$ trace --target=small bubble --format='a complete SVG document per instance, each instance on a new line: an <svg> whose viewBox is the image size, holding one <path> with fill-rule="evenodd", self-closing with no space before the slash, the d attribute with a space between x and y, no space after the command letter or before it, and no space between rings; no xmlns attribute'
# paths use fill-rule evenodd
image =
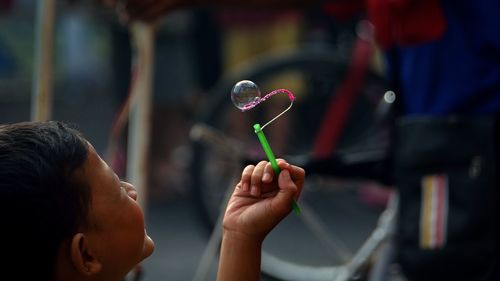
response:
<svg viewBox="0 0 500 281"><path fill-rule="evenodd" d="M231 95L231 99L234 105L241 110L245 110L253 107L259 103L261 97L261 93L258 87L254 82L247 80L242 80L235 84L236 85L232 88Z"/></svg>

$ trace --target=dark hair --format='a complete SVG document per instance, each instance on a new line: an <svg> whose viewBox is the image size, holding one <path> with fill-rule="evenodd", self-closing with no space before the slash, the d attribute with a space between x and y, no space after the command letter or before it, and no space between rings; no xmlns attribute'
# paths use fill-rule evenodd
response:
<svg viewBox="0 0 500 281"><path fill-rule="evenodd" d="M5 125L0 125L0 214L4 217L1 221L2 228L0 236L2 245L0 249L5 250L2 254L8 262L2 266L13 274L9 276L17 276L16 280L53 280L57 254L63 240L77 232L79 226L86 224L88 208L90 201L90 192L83 181L72 177L73 172L84 164L88 155L88 144L78 131L61 122L50 121L46 122L28 122Z"/></svg>

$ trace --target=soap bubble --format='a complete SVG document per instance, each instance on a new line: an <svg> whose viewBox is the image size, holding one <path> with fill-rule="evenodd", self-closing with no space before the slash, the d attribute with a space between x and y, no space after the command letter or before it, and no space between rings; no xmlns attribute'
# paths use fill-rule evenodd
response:
<svg viewBox="0 0 500 281"><path fill-rule="evenodd" d="M234 105L241 110L246 110L252 108L260 102L261 93L258 87L254 82L247 80L242 80L235 84L231 92L231 99Z"/></svg>

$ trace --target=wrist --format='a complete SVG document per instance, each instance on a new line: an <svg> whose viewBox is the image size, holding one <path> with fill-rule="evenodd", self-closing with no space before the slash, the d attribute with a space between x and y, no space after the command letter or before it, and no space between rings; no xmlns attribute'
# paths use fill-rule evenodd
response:
<svg viewBox="0 0 500 281"><path fill-rule="evenodd" d="M221 250L217 281L227 281L240 280L251 281L260 280L261 249L262 243L262 239L259 239L251 235L235 231L229 231L225 229L223 233L223 237L221 245Z"/></svg>
<svg viewBox="0 0 500 281"><path fill-rule="evenodd" d="M223 234L223 240L224 240L231 243L231 244L235 243L236 244L254 246L261 246L263 242L264 238L257 235L250 234L235 230L232 230L224 229Z"/></svg>

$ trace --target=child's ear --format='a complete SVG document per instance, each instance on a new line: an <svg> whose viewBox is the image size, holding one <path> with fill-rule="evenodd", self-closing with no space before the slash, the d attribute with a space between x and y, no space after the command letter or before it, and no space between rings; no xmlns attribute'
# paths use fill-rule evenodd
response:
<svg viewBox="0 0 500 281"><path fill-rule="evenodd" d="M100 272L102 268L102 264L100 262L94 254L92 250L89 246L89 241L87 237L82 233L78 233L73 236L70 247L71 255L71 260L73 264L77 271L84 275L88 276L93 275Z"/></svg>

